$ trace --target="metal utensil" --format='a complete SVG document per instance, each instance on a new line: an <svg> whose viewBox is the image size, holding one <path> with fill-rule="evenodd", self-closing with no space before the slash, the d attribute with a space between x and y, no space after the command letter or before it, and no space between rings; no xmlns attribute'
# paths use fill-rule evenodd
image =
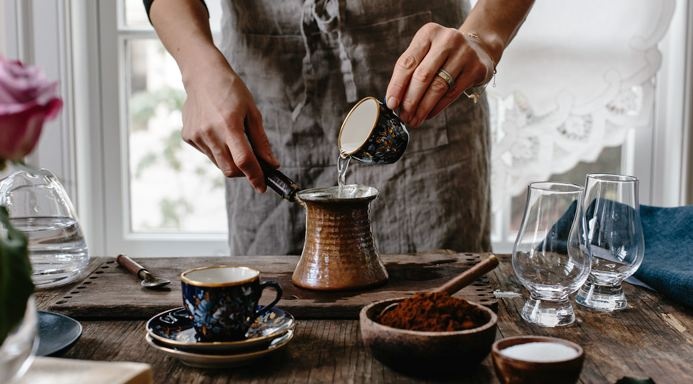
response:
<svg viewBox="0 0 693 384"><path fill-rule="evenodd" d="M439 287L434 288L426 292L435 293L444 293L448 295L452 295L468 285L478 278L494 269L498 266L499 262L495 255L491 254L489 257L483 260L456 276ZM389 305L382 310L379 316L380 316L393 309L400 303L396 302Z"/></svg>
<svg viewBox="0 0 693 384"><path fill-rule="evenodd" d="M127 256L121 254L116 257L116 262L121 266L141 279L140 285L146 288L153 289L160 288L170 284L171 281L163 278L156 277L145 268Z"/></svg>

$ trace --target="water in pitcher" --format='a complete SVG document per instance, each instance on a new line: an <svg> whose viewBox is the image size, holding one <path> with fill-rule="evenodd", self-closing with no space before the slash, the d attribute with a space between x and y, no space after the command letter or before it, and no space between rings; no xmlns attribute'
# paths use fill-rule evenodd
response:
<svg viewBox="0 0 693 384"><path fill-rule="evenodd" d="M32 280L39 287L49 287L59 285L66 279L72 279L86 269L89 260L86 243L78 222L74 218L62 217L35 217L25 218L19 217L10 219L12 225L27 236L29 244L29 252L33 270Z"/></svg>

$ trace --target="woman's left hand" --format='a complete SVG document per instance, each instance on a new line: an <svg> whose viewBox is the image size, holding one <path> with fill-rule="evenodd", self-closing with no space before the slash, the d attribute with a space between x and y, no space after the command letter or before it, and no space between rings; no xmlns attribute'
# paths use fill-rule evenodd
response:
<svg viewBox="0 0 693 384"><path fill-rule="evenodd" d="M427 119L436 115L456 99L468 88L486 83L493 75L495 66L492 58L473 34L466 34L456 29L444 27L435 23L428 23L418 31L407 49L398 59L387 89L386 98L387 106L392 110L399 108L399 116L409 127L416 128ZM451 85L438 74L442 68L452 77Z"/></svg>

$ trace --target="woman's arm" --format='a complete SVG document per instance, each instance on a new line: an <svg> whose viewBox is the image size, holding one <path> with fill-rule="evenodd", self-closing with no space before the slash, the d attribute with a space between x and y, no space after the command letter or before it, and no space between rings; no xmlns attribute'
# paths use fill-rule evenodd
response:
<svg viewBox="0 0 693 384"><path fill-rule="evenodd" d="M387 105L392 109L400 108L400 117L412 127L417 127L428 118L433 117L455 100L468 88L486 83L492 76L504 50L509 44L529 12L534 0L479 0L459 29L447 28L435 23L428 23L418 31L408 48L397 61L386 94ZM442 68L449 73L454 83L451 87L444 79L437 75Z"/></svg>
<svg viewBox="0 0 693 384"><path fill-rule="evenodd" d="M247 87L233 70L219 50L214 46L206 8L200 0L159 0L153 2L150 9L150 19L160 39L179 66L187 96L183 109L183 125L182 136L185 141L206 155L228 177L245 176L256 190L264 192L266 188L259 158L274 167L280 166L273 154L262 124L262 117Z"/></svg>

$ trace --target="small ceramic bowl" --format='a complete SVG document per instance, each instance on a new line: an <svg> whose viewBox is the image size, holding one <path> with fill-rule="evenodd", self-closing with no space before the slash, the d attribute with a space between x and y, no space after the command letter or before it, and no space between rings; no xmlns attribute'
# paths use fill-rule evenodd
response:
<svg viewBox="0 0 693 384"><path fill-rule="evenodd" d="M501 383L511 383L515 384L530 383L535 384L550 383L554 384L571 383L577 383L584 359L583 349L575 343L559 338L535 336L519 336L501 339L493 344L492 351L492 358L496 374ZM528 361L532 358L524 359L512 358L502 353L501 351L512 346L528 343L536 343L539 342L558 343L576 350L575 357L556 361Z"/></svg>
<svg viewBox="0 0 693 384"><path fill-rule="evenodd" d="M364 344L378 360L394 369L416 375L424 374L428 376L476 367L489 353L495 339L497 324L497 316L493 311L479 304L469 302L487 314L488 321L482 326L466 330L447 332L433 332L413 331L386 326L376 321L381 311L389 305L400 301L405 298L398 298L375 302L364 307L360 313L360 322L361 334Z"/></svg>

